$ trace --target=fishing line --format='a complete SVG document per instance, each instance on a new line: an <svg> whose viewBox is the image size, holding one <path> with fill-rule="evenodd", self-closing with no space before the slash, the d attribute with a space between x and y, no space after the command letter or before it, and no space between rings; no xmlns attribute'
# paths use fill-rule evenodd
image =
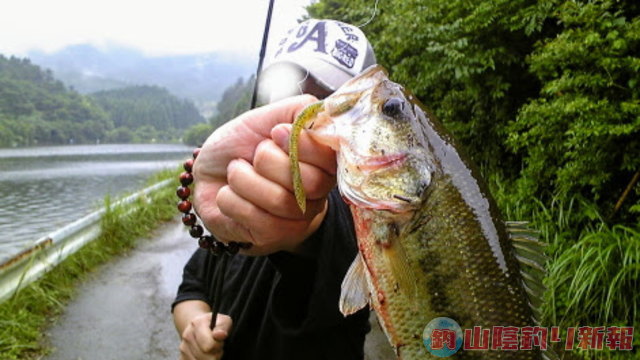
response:
<svg viewBox="0 0 640 360"><path fill-rule="evenodd" d="M309 69L303 69L305 70L305 74L303 78L299 81L298 81L297 85L299 92L299 94L304 94L303 90L303 86L304 82L308 79L310 74L308 70Z"/></svg>
<svg viewBox="0 0 640 360"><path fill-rule="evenodd" d="M378 5L379 0L376 0L374 4L374 9L371 16L367 21L360 25L357 26L360 28L361 28L367 25L374 20L374 19L377 15Z"/></svg>

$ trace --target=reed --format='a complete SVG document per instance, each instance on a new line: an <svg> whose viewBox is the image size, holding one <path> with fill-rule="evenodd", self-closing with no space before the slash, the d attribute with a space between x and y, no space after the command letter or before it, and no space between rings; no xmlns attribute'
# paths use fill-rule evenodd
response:
<svg viewBox="0 0 640 360"><path fill-rule="evenodd" d="M113 205L108 195L104 202L107 211L101 221L101 233L99 237L69 257L39 280L31 284L0 305L0 357L4 360L40 358L49 351L44 337L46 330L61 313L65 305L74 295L76 285L105 262L132 249L140 239L148 237L149 233L161 223L175 217L175 190L175 186L169 186L147 197L125 207ZM149 181L149 185L168 178L177 179L177 171L164 171L154 175Z"/></svg>

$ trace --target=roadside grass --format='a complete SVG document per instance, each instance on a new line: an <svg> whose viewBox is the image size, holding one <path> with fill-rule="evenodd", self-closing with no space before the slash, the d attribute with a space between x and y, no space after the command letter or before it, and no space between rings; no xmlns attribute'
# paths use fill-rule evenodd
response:
<svg viewBox="0 0 640 360"><path fill-rule="evenodd" d="M587 232L576 242L558 254L549 267L548 285L550 302L547 317L552 323L567 324L573 322L584 324L589 323L607 324L613 321L638 319L638 306L640 302L640 234L639 230L617 224L611 227L604 225ZM572 295L557 304L556 299L563 298L562 290Z"/></svg>
<svg viewBox="0 0 640 360"><path fill-rule="evenodd" d="M583 230L579 239L565 239L557 238L561 243L551 244L548 272L545 282L547 289L543 311L546 326L556 325L565 330L569 327L575 327L577 335L580 326L604 327L603 331L606 336L606 328L611 326L640 328L640 253L640 228L617 225L610 226L602 222ZM633 351L608 350L604 342L603 350L573 350L571 353L585 359L640 359L640 338L636 334L633 338Z"/></svg>
<svg viewBox="0 0 640 360"><path fill-rule="evenodd" d="M547 272L544 282L546 290L542 307L542 327L558 326L564 331L561 339L565 339L567 327L594 326L611 326L640 328L640 224L616 224L600 214L589 200L575 196L569 197L556 197L545 203L535 198L523 204L510 195L506 186L497 178L490 185L506 219L530 221L531 227L539 232L539 238L547 244ZM589 350L557 351L562 359L640 359L640 336L634 335L633 351L608 351L605 345L602 350Z"/></svg>
<svg viewBox="0 0 640 360"><path fill-rule="evenodd" d="M175 189L178 183L176 182L132 204L124 206L114 206L110 198L106 197L104 202L107 211L101 220L101 233L97 239L83 247L37 281L31 284L0 305L0 356L3 360L24 359L39 359L49 351L44 340L46 330L62 312L66 303L74 297L76 285L99 266L116 256L125 253L133 248L139 239L146 237L160 224L173 218L176 214L175 206L176 202ZM154 175L147 183L150 185L169 178L176 179L178 172L170 169Z"/></svg>

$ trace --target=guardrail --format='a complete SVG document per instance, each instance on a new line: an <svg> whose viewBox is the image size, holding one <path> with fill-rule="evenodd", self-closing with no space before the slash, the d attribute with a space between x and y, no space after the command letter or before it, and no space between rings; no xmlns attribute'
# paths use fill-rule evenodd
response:
<svg viewBox="0 0 640 360"><path fill-rule="evenodd" d="M86 244L97 238L100 234L100 220L107 210L103 208L80 219L37 240L34 245L24 250L0 265L0 302L4 301L23 288L43 275ZM125 205L135 201L170 184L173 180L167 179L113 203L112 206Z"/></svg>

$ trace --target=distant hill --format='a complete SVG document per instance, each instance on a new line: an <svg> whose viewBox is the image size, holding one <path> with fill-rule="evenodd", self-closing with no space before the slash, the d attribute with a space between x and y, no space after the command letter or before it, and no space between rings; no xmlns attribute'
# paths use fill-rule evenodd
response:
<svg viewBox="0 0 640 360"><path fill-rule="evenodd" d="M81 94L68 88L60 81L54 78L52 71L33 64L30 60L13 57L9 58L0 55L0 147L70 144L105 142L128 142L179 141L185 128L205 121L191 101L177 98L167 90L156 86L138 86L115 90L100 92L90 96Z"/></svg>
<svg viewBox="0 0 640 360"><path fill-rule="evenodd" d="M152 57L135 50L123 47L110 47L99 49L91 45L73 45L52 53L34 51L29 53L29 58L36 64L52 69L55 77L83 94L135 85L155 85L165 87L176 96L190 99L200 105L217 101L221 96L224 89L235 83L239 77L249 77L255 70L255 59L234 57L222 54L208 54Z"/></svg>
<svg viewBox="0 0 640 360"><path fill-rule="evenodd" d="M161 131L187 128L198 123L206 122L191 101L182 100L169 93L167 89L156 86L133 86L124 88L97 92L89 95L92 100L106 112L116 128L123 127L134 129L144 126L151 126Z"/></svg>
<svg viewBox="0 0 640 360"><path fill-rule="evenodd" d="M251 98L256 77L252 76L246 80L240 78L234 84L225 89L217 108L217 114L208 119L208 123L200 123L193 126L185 131L182 139L185 144L195 146L201 146L207 138L215 129L244 112L250 109L251 102Z"/></svg>
<svg viewBox="0 0 640 360"><path fill-rule="evenodd" d="M83 96L66 88L64 84L54 78L50 70L43 70L39 67L31 63L29 59L22 59L14 57L8 58L0 55L0 146L40 145L45 144L66 144L72 142L90 142L105 135L107 130L112 126L105 112L99 107L90 102Z"/></svg>

